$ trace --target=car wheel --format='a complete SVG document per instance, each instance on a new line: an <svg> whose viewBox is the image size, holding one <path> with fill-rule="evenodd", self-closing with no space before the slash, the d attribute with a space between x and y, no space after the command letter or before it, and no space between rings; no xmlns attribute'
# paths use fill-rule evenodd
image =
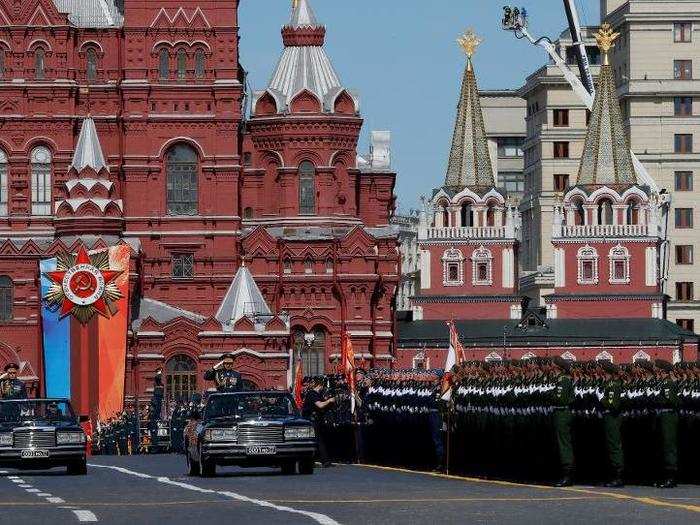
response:
<svg viewBox="0 0 700 525"><path fill-rule="evenodd" d="M304 459L299 461L299 473L303 475L310 475L314 473L315 462L313 458L308 459Z"/></svg>
<svg viewBox="0 0 700 525"><path fill-rule="evenodd" d="M216 472L216 467L215 463L208 459L200 455L199 464L199 471L200 477L211 477L215 476Z"/></svg>
<svg viewBox="0 0 700 525"><path fill-rule="evenodd" d="M290 461L283 463L281 466L281 470L283 475L292 475L296 474L296 462L294 461Z"/></svg>
<svg viewBox="0 0 700 525"><path fill-rule="evenodd" d="M199 473L199 464L195 461L192 458L189 452L186 452L186 458L188 471L188 475L191 476L197 476Z"/></svg>
<svg viewBox="0 0 700 525"><path fill-rule="evenodd" d="M67 467L67 473L70 475L87 475L87 466L86 459L81 459L83 460L78 460L70 463Z"/></svg>

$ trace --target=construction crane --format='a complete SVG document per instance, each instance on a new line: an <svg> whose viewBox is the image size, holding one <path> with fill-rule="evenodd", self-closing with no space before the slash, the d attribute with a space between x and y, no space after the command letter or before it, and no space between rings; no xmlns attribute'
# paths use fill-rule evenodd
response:
<svg viewBox="0 0 700 525"><path fill-rule="evenodd" d="M551 39L547 37L534 38L528 31L528 13L524 7L504 6L504 17L502 21L502 29L513 32L517 39L526 39L531 43L542 48L546 51L572 88L574 92L588 109L592 111L595 94L595 89L588 56L586 50L575 0L563 0L575 52L579 69L580 78L573 72L566 62L565 58L558 53ZM656 182L639 160L635 153L631 151L632 160L637 176L638 182L649 187L652 193L656 197L662 218L661 225L663 231L661 236L662 240L660 259L661 290L664 294L667 285L670 260L670 244L668 238L668 227L671 199L670 194L664 189L660 189Z"/></svg>

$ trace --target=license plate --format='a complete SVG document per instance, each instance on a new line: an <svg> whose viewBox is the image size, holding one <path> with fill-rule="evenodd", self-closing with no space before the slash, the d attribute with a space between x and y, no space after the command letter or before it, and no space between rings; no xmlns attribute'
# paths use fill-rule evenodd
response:
<svg viewBox="0 0 700 525"><path fill-rule="evenodd" d="M48 458L50 454L48 450L21 450L21 458Z"/></svg>
<svg viewBox="0 0 700 525"><path fill-rule="evenodd" d="M248 446L246 450L247 455L276 455L276 446Z"/></svg>

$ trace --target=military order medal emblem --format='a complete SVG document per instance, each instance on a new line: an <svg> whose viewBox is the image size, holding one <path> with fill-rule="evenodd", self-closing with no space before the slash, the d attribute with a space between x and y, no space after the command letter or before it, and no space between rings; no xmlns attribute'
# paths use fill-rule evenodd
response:
<svg viewBox="0 0 700 525"><path fill-rule="evenodd" d="M51 280L52 284L46 296L46 302L50 307L59 308L61 317L73 314L82 324L86 324L96 313L108 318L115 312L114 303L122 297L113 280L124 272L109 269L109 260L107 252L103 252L90 256L82 246L76 256L58 257L57 271L44 273L46 277Z"/></svg>

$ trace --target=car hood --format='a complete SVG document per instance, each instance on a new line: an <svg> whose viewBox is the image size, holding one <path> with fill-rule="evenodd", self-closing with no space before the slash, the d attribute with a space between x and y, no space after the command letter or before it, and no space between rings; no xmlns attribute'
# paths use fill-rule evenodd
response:
<svg viewBox="0 0 700 525"><path fill-rule="evenodd" d="M4 422L0 423L0 432L5 431L11 431L17 428L55 428L63 430L82 430L81 427L72 422L51 421L40 419L34 419L17 422Z"/></svg>
<svg viewBox="0 0 700 525"><path fill-rule="evenodd" d="M298 426L311 425L310 421L304 418L297 416L289 416L285 417L275 416L261 416L259 417L233 417L207 420L202 423L205 428L212 428L229 427L237 425L256 426Z"/></svg>

